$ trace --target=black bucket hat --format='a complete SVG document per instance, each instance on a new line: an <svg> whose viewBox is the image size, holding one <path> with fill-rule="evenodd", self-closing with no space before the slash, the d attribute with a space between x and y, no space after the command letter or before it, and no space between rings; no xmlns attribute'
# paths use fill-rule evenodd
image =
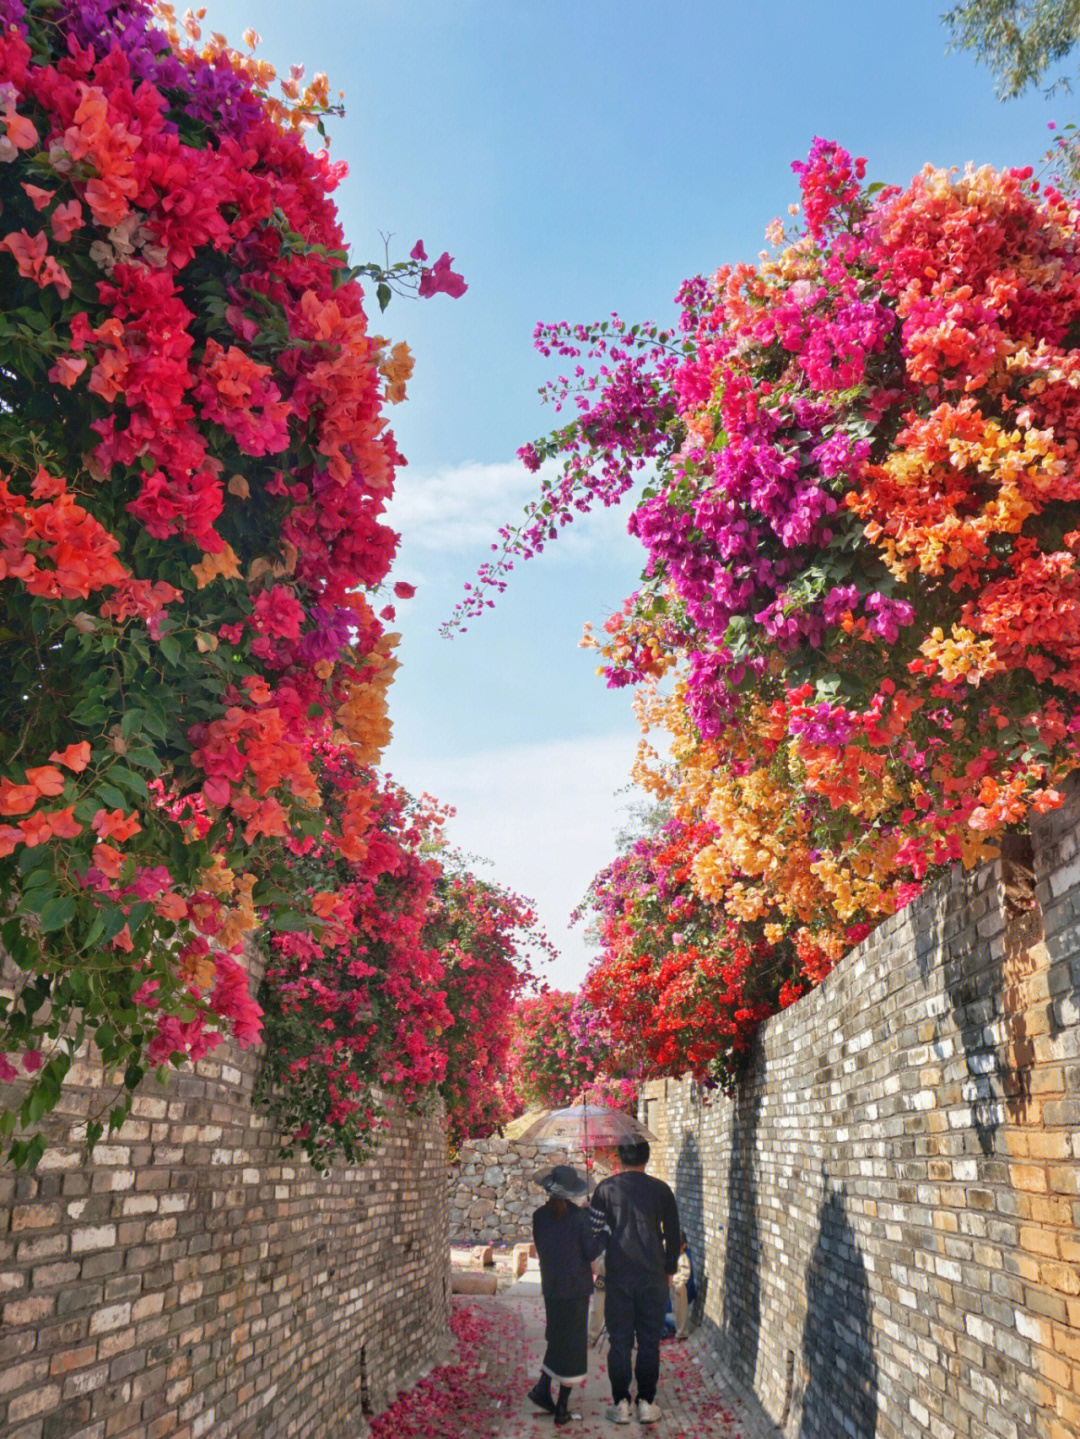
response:
<svg viewBox="0 0 1080 1439"><path fill-rule="evenodd" d="M580 1199L588 1190L588 1182L572 1165L561 1164L540 1170L533 1177L533 1182L554 1196L572 1200Z"/></svg>

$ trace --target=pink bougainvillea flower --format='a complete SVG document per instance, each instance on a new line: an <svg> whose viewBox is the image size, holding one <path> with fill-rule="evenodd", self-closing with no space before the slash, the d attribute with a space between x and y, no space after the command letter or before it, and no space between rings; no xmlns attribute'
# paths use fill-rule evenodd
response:
<svg viewBox="0 0 1080 1439"><path fill-rule="evenodd" d="M422 269L418 291L419 297L429 297L439 293L445 293L454 298L460 297L468 288L463 276L451 269L453 261L448 252L443 252L432 268Z"/></svg>
<svg viewBox="0 0 1080 1439"><path fill-rule="evenodd" d="M208 803L218 808L224 808L229 802L231 795L231 788L228 781L220 777L210 777L203 783L202 792L204 797Z"/></svg>
<svg viewBox="0 0 1080 1439"><path fill-rule="evenodd" d="M16 113L12 107L8 106L3 117L6 131L5 137L8 144L18 150L29 150L38 144L38 133L32 122L25 116Z"/></svg>
<svg viewBox="0 0 1080 1439"><path fill-rule="evenodd" d="M59 243L67 243L75 232L84 227L84 221L81 203L76 199L57 206L50 219L50 223L54 236Z"/></svg>
<svg viewBox="0 0 1080 1439"><path fill-rule="evenodd" d="M30 199L36 210L40 211L46 207L52 199L54 192L47 190L35 185L24 182L21 187Z"/></svg>
<svg viewBox="0 0 1080 1439"><path fill-rule="evenodd" d="M410 258L421 261L426 261L428 257L422 240L418 240L414 246L410 253Z"/></svg>
<svg viewBox="0 0 1080 1439"><path fill-rule="evenodd" d="M397 581L393 588L393 592L398 599L408 599L415 595L415 586L405 581Z"/></svg>

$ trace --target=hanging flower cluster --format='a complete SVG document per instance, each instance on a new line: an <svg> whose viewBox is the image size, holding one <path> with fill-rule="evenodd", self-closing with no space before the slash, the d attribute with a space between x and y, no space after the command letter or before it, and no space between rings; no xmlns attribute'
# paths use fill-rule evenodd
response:
<svg viewBox="0 0 1080 1439"><path fill-rule="evenodd" d="M439 954L444 968L444 985L451 1022L443 1041L446 1051L445 1070L440 1087L447 1111L450 1142L454 1147L466 1138L487 1136L513 1115L514 1108L506 1077L518 1003L523 992L536 982L532 962L556 956L528 901L469 872L458 857L442 855L443 875L438 885L426 936Z"/></svg>
<svg viewBox="0 0 1080 1439"><path fill-rule="evenodd" d="M706 1081L732 1082L760 1021L797 998L807 989L805 963L812 955L801 955L788 936L766 931L764 924L737 920L720 904L702 896L693 881L697 856L717 838L711 824L674 817L655 834L640 838L592 881L585 905L594 915L601 955L589 970L576 1009L588 1016L589 1031L607 1070L649 1077L684 1073ZM865 928L848 930L849 943L865 935Z"/></svg>
<svg viewBox="0 0 1080 1439"><path fill-rule="evenodd" d="M166 11L159 29L143 0L2 0L0 15L0 569L4 608L0 645L6 680L0 699L0 881L3 947L20 971L13 996L0 1001L0 1079L35 1076L19 1112L1 1122L33 1126L55 1100L75 1046L90 1038L130 1092L148 1066L199 1058L230 1029L243 1044L258 1038L261 1017L239 961L245 936L287 901L285 858L308 842L335 847L349 861L379 847L394 805L373 780L360 780L333 815L321 803L331 739L360 768L376 761L389 736L385 694L394 670L391 604L376 615L367 597L386 581L397 539L382 517L400 459L382 407L404 397L409 351L369 332L360 278L372 279L382 306L394 289L459 294L465 285L445 255L429 268L422 245L401 265L350 267L331 195L345 170L301 138L330 107L324 76L305 88L294 72L271 100L272 70L215 38L200 48L197 22L182 36ZM41 1138L11 1141L18 1163L38 1157ZM311 906L295 922L332 929L334 921ZM429 882L418 869L412 912Z"/></svg>
<svg viewBox="0 0 1080 1439"><path fill-rule="evenodd" d="M775 976L802 985L815 984L857 937L910 900L938 866L992 857L999 833L1059 804L1062 778L1077 766L1080 728L1080 479L1080 232L1076 202L1022 170L924 171L905 188L863 187L865 164L821 139L795 168L802 189L801 222L789 232L775 220L760 264L734 266L683 287L682 358L652 355L654 431L641 444L659 463L629 522L649 555L642 585L597 639L609 684L643 683L642 718L669 731L671 764L642 764L638 777L670 805L684 836L695 836L686 880L697 900L712 907L720 936L713 958L673 948L653 964L686 972L686 998L714 995L718 1024L740 988L713 966L730 958ZM621 924L652 926L665 860L640 903L627 894L615 905ZM652 1064L701 1066L675 1034L666 1050L661 1013L650 1039ZM608 491L574 451L567 465L579 509ZM602 965L627 962L637 940L613 938ZM610 366L598 379L607 404L626 410ZM780 1000L751 983L747 1013ZM624 1002L600 974L591 983L610 1008ZM716 1038L719 1068L738 1037ZM621 327L640 355L654 342ZM593 430L576 426L575 441L590 444Z"/></svg>
<svg viewBox="0 0 1080 1439"><path fill-rule="evenodd" d="M612 1104L632 1110L636 1104L636 1086L633 1081L607 1077L614 1071L602 1061L600 1048L588 1030L588 1021L578 1013L578 998L571 992L547 989L539 994L519 1000L515 1008L507 1066L507 1077L515 1114L533 1106L556 1108L580 1102L583 1096L591 1103Z"/></svg>
<svg viewBox="0 0 1080 1439"><path fill-rule="evenodd" d="M258 1098L274 1115L290 1149L298 1146L320 1170L339 1155L353 1162L369 1153L378 1140L386 1098L423 1106L441 1093L446 1105L452 1141L490 1133L506 1114L501 1082L515 999L532 977L526 952L532 944L550 949L525 901L475 877L444 845L441 828L448 813L428 797L418 802L359 763L350 749L328 743L315 756L325 827L321 837L287 838L289 908L278 912L259 938L267 964L259 997L264 1010L265 1055L258 1082ZM339 834L348 822L350 839L343 843Z"/></svg>

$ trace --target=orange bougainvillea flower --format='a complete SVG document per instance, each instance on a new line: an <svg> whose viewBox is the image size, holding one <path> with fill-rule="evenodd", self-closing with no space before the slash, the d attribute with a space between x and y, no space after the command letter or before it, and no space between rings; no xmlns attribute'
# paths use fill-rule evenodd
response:
<svg viewBox="0 0 1080 1439"><path fill-rule="evenodd" d="M71 388L87 368L88 362L86 358L81 356L60 356L48 373L49 379L65 388Z"/></svg>
<svg viewBox="0 0 1080 1439"><path fill-rule="evenodd" d="M31 815L19 822L19 828L28 847L35 847L45 842L52 837L52 828L48 814L38 812Z"/></svg>
<svg viewBox="0 0 1080 1439"><path fill-rule="evenodd" d="M2 119L5 127L4 138L9 146L17 150L30 150L38 144L39 138L35 126L26 116L18 114L14 108L14 102L10 100L5 103ZM0 149L0 159L6 158Z"/></svg>
<svg viewBox="0 0 1080 1439"><path fill-rule="evenodd" d="M189 907L187 902L182 896L170 891L159 897L155 902L154 906L157 913L166 919L178 921L186 917L189 912Z"/></svg>
<svg viewBox="0 0 1080 1439"><path fill-rule="evenodd" d="M15 785L5 778L0 778L0 815L17 815L29 813L40 797L40 792L33 784Z"/></svg>
<svg viewBox="0 0 1080 1439"><path fill-rule="evenodd" d="M63 809L47 812L45 816L49 821L53 835L58 838L65 839L75 838L83 832L83 826L74 818L74 806L68 806Z"/></svg>
<svg viewBox="0 0 1080 1439"><path fill-rule="evenodd" d="M102 840L111 838L121 842L140 832L142 827L135 812L125 816L123 811L118 808L110 812L101 807L96 813L92 821L92 827Z"/></svg>
<svg viewBox="0 0 1080 1439"><path fill-rule="evenodd" d="M86 769L89 763L91 751L89 742L83 741L70 744L62 751L54 751L48 756L51 762L62 765L76 773L81 773Z"/></svg>
<svg viewBox="0 0 1080 1439"><path fill-rule="evenodd" d="M235 579L239 577L241 572L239 559L227 543L215 554L205 554L201 561L191 567L191 572L195 576L199 590L216 578Z"/></svg>
<svg viewBox="0 0 1080 1439"><path fill-rule="evenodd" d="M66 203L59 205L53 213L50 222L54 236L59 243L66 243L71 239L72 234L83 227L82 206L76 198Z"/></svg>
<svg viewBox="0 0 1080 1439"><path fill-rule="evenodd" d="M50 796L55 796L61 793L66 782L63 774L52 765L28 768L26 773L28 782L34 785L41 795Z"/></svg>
<svg viewBox="0 0 1080 1439"><path fill-rule="evenodd" d="M42 188L33 184L23 182L21 187L30 199L36 210L40 211L46 207L52 199L54 192Z"/></svg>
<svg viewBox="0 0 1080 1439"><path fill-rule="evenodd" d="M67 298L71 291L70 277L54 258L47 254L47 238L43 231L32 237L24 229L8 233L0 242L0 251L6 250L15 259L20 275L33 281L43 288L51 284L55 286L62 298Z"/></svg>
<svg viewBox="0 0 1080 1439"><path fill-rule="evenodd" d="M109 880L118 878L124 863L124 854L107 843L99 842L95 847L93 853L93 863Z"/></svg>

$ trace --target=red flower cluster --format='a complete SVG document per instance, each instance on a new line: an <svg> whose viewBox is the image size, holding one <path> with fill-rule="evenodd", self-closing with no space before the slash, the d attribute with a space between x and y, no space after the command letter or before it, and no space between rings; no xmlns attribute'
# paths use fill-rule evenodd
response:
<svg viewBox="0 0 1080 1439"><path fill-rule="evenodd" d="M0 1008L0 1052L48 1054L21 1117L31 1125L56 1098L73 1046L89 1035L131 1091L147 1066L201 1055L228 1029L244 1044L258 1038L259 1013L242 972L244 938L285 909L314 937L327 918L289 894L287 861L313 844L360 868L350 925L388 945L382 1017L396 1054L378 1077L412 1092L441 1074L421 1039L447 1022L435 961L425 970L419 934L432 881L390 796L367 771L390 737L386 706L395 646L365 596L386 583L397 537L382 518L400 460L382 403L402 400L412 358L368 329L360 274L374 278L381 305L395 287L458 294L465 286L445 255L430 271L415 261L350 269L332 196L344 169L304 143L301 130L328 107L322 87L282 86L295 108L265 94L268 71L217 42L197 51L157 27L144 0L6 0L0 27L0 275L5 297L0 370L0 577L4 598L3 656L9 683L0 699L0 882L15 906L3 922L3 946L38 985ZM354 779L340 813L323 808L327 769L339 763ZM390 872L398 886L393 922L373 894ZM41 1148L14 1140L16 1160L34 1160Z"/></svg>

